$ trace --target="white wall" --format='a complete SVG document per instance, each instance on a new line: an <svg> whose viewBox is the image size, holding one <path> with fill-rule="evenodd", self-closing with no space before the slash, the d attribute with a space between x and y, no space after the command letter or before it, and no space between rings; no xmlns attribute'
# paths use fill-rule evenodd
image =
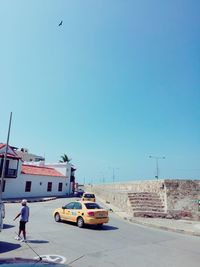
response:
<svg viewBox="0 0 200 267"><path fill-rule="evenodd" d="M71 174L71 164L66 162L67 163L58 163L46 164L45 162L44 166L51 167L55 169L59 172L66 176L68 178L70 178Z"/></svg>
<svg viewBox="0 0 200 267"><path fill-rule="evenodd" d="M3 192L3 199L10 198L21 198L35 197L56 196L66 196L69 191L69 179L64 177L63 177L41 176L20 174L17 179L6 178L5 192ZM26 181L31 181L32 183L31 188L31 192L25 192ZM52 190L51 192L47 192L47 186L48 182L52 182ZM62 191L60 193L58 190L58 185L59 183L63 183Z"/></svg>
<svg viewBox="0 0 200 267"><path fill-rule="evenodd" d="M59 172L66 176L68 182L69 184L71 173L71 163L70 163L64 162L66 163L58 163L46 164L45 162L44 166L50 167L53 168ZM67 190L68 190L67 193L70 194L72 193L72 189L71 184L70 184Z"/></svg>

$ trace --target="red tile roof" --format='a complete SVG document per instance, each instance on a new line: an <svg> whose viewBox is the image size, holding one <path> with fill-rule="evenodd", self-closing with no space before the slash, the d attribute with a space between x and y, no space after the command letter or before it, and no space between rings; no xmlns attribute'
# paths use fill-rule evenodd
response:
<svg viewBox="0 0 200 267"><path fill-rule="evenodd" d="M13 155L8 153L7 155L7 159L8 158L21 159L21 157ZM4 152L3 155L1 152L0 157L0 158L4 158L5 156Z"/></svg>
<svg viewBox="0 0 200 267"><path fill-rule="evenodd" d="M6 144L0 143L0 149L4 147L5 145Z"/></svg>
<svg viewBox="0 0 200 267"><path fill-rule="evenodd" d="M43 166L39 166L29 165L22 164L22 168L21 173L24 174L34 175L47 176L62 177L64 178L65 176L56 170L52 168Z"/></svg>
<svg viewBox="0 0 200 267"><path fill-rule="evenodd" d="M21 158L21 157L17 155L17 153L12 149L15 147L9 146L8 147L8 152L10 150L14 153L10 154L12 153L7 153L7 157L10 158L22 159ZM0 143L0 149L4 148L5 146L6 148L6 144ZM5 155L5 153L0 153L0 158L4 157Z"/></svg>

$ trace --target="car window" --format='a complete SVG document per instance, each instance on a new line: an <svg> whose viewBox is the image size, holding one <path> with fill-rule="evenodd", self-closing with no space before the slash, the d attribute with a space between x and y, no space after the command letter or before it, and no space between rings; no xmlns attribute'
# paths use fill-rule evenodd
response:
<svg viewBox="0 0 200 267"><path fill-rule="evenodd" d="M77 202L74 204L74 209L82 209L82 207L81 203Z"/></svg>
<svg viewBox="0 0 200 267"><path fill-rule="evenodd" d="M95 195L93 194L84 194L84 197L87 198L95 198Z"/></svg>
<svg viewBox="0 0 200 267"><path fill-rule="evenodd" d="M66 205L65 206L66 209L74 209L75 202L72 202Z"/></svg>
<svg viewBox="0 0 200 267"><path fill-rule="evenodd" d="M89 209L101 209L101 207L96 203L85 203L86 208Z"/></svg>
<svg viewBox="0 0 200 267"><path fill-rule="evenodd" d="M79 192L83 192L85 190L79 189L78 190Z"/></svg>

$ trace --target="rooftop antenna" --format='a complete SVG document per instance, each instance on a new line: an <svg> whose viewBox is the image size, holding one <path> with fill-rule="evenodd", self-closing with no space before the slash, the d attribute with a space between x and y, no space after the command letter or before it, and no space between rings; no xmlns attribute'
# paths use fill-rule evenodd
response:
<svg viewBox="0 0 200 267"><path fill-rule="evenodd" d="M9 126L8 129L7 139L5 151L5 155L3 157L3 163L1 175L1 179L0 194L0 202L2 202L2 198L3 186L5 176L5 172L7 157L8 148L10 133L11 126L12 116L12 111L10 114Z"/></svg>

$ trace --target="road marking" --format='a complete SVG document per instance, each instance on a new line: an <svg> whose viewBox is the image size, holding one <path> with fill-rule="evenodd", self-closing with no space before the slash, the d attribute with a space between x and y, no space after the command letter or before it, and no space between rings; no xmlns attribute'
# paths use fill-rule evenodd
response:
<svg viewBox="0 0 200 267"><path fill-rule="evenodd" d="M66 262L66 258L60 255L55 255L51 254L53 255L41 255L39 256L43 259L42 260L50 262L59 263L64 264ZM33 258L39 260L39 257L38 257Z"/></svg>

